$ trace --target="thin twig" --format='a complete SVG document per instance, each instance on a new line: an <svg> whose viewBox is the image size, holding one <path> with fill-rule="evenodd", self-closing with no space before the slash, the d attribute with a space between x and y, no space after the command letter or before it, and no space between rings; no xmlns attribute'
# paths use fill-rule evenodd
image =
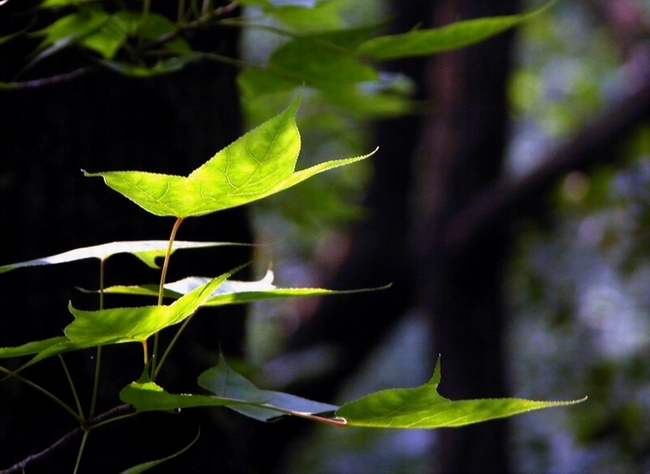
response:
<svg viewBox="0 0 650 474"><path fill-rule="evenodd" d="M21 89L37 88L71 80L84 74L88 73L97 68L96 66L85 66L70 72L59 74L54 76L21 82L12 82L4 83L6 88Z"/></svg>
<svg viewBox="0 0 650 474"><path fill-rule="evenodd" d="M22 471L31 463L38 460L43 460L53 452L63 447L86 431L95 426L110 419L121 417L127 414L131 414L135 412L133 407L127 404L123 404L101 414L85 423L85 426L80 426L71 431L49 446L42 451L29 456L5 470L0 470L0 474L8 474Z"/></svg>

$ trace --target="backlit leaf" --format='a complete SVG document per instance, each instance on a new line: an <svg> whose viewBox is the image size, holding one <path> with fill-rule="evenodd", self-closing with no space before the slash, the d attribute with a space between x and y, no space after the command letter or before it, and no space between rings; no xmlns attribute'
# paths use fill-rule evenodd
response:
<svg viewBox="0 0 650 474"><path fill-rule="evenodd" d="M148 240L146 241L121 241L75 249L50 256L17 263L0 266L0 274L19 268L34 266L60 264L92 258L104 260L113 255L123 253L130 253L136 256L152 268L158 268L155 262L156 258L164 256L169 244L167 240ZM201 248L231 245L248 245L235 243L213 242L174 241L172 250L180 249Z"/></svg>
<svg viewBox="0 0 650 474"><path fill-rule="evenodd" d="M269 270L263 279L256 281L245 281L227 280L214 291L210 297L203 306L217 306L246 303L268 299L346 294L385 289L385 287L367 289L338 291L319 288L278 288L273 285L273 272ZM187 293L197 287L205 284L210 279L206 277L188 277L181 280L165 284L164 297L177 298ZM154 284L135 286L111 286L103 291L109 293L154 296L158 296L158 286Z"/></svg>
<svg viewBox="0 0 650 474"><path fill-rule="evenodd" d="M440 360L438 360L433 377L428 383L418 388L408 389L392 389L380 391L363 397L356 401L345 404L336 411L336 415L344 419L349 426L384 428L419 429L458 427L494 419L503 418L529 411L578 403L584 400L564 401L557 402L539 401L511 398L452 401L440 396L437 390L440 379Z"/></svg>
<svg viewBox="0 0 650 474"><path fill-rule="evenodd" d="M133 171L117 171L85 174L92 177L103 177L106 184L152 214L182 218L205 215L217 211L242 205L282 191L320 172L364 159L369 155L330 161L296 172L294 171L300 148L300 137L295 122L295 116L299 102L298 97L288 109L245 135L218 153L206 163L192 172L188 177Z"/></svg>
<svg viewBox="0 0 650 474"><path fill-rule="evenodd" d="M180 323L194 313L198 308L204 304L216 287L223 283L231 273L227 273L195 289L177 300L169 306L151 306L128 308L117 308L94 311L86 311L75 309L70 303L69 310L75 317L75 321L66 327L64 331L66 336L74 343L86 346L93 346L131 342L141 342L165 328Z"/></svg>

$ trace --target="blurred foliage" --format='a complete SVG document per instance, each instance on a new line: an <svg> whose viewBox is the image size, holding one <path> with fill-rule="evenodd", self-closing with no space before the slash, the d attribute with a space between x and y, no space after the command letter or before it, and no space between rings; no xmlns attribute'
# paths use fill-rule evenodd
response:
<svg viewBox="0 0 650 474"><path fill-rule="evenodd" d="M515 441L521 472L646 472L650 471L650 273L650 124L642 124L613 153L610 165L600 165L588 172L570 172L556 188L542 222L524 224L510 278L510 295L514 317L511 336L513 378L517 395L582 393L589 394L589 402L570 413L556 413L513 420L517 430ZM533 171L543 154L560 141L566 140L625 90L627 60L616 36L621 33L594 13L594 1L563 2L542 20L522 26L518 69L513 76L511 91L515 129L511 158L515 176ZM647 28L650 23L650 2L628 2L646 14L638 20Z"/></svg>

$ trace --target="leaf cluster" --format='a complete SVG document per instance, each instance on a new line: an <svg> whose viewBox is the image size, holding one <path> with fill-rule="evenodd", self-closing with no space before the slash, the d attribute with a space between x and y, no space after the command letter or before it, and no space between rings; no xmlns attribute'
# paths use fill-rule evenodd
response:
<svg viewBox="0 0 650 474"><path fill-rule="evenodd" d="M165 278L174 250L243 244L177 241L176 235L184 220L251 203L284 191L324 171L362 161L374 153L323 162L303 169L296 169L302 141L295 121L301 96L296 97L287 108L220 151L186 176L134 171L84 172L85 176L102 178L106 185L152 215L175 218L169 241L113 242L0 267L0 274L31 266L59 264L90 258L99 259L102 283L105 264L116 253L132 253L148 266L157 268L156 258L164 257L159 284L99 288L99 310L78 310L71 301L67 307L73 319L58 336L0 349L0 359L29 357L16 371L0 367L6 378L15 378L48 396L76 419L84 434L75 471L79 465L85 441L91 430L139 413L197 407L225 407L265 423L291 415L332 425L400 429L457 427L543 408L576 403L521 400L516 398L452 401L439 395L440 360L430 381L419 388L384 390L340 406L300 398L291 394L261 389L229 366L222 355L217 365L204 371L197 379L198 393L172 394L156 382L181 333L202 307L245 303L266 299L338 294L343 292L319 288L276 288L270 270L261 280L244 282L231 279L240 267L215 277L193 276L169 284ZM496 34L538 13L463 21L440 29L410 31L399 35L377 36L378 27L326 29L319 32L299 27L319 13L336 25L336 1L306 2L270 0L246 0L238 4L258 8L262 15L272 17L284 27L268 27L254 18L232 16L239 5L234 3L215 8L210 3L182 2L175 20L152 11L147 0L140 12L125 8L111 9L110 2L75 0L45 0L38 9L53 12L56 19L31 35L41 39L28 69L64 50L75 47L89 53L91 67L106 67L127 75L143 77L175 71L190 62L202 59L235 62L214 53L193 49L188 37L193 30L208 27L239 27L269 29L287 39L263 66L243 64L239 79L244 95L257 97L279 91L290 91L300 84L326 92L334 89L350 91L362 84L381 80L374 61L441 52L472 44ZM89 412L84 411L72 379L68 376L76 402L74 407L22 376L26 368L55 355L64 365L65 352L94 349L97 355L95 383ZM102 346L137 343L143 349L142 376L119 391L127 409L95 414ZM138 294L157 298L156 305L104 308L104 293ZM135 466L127 472L141 472L186 450L169 457ZM163 331L176 331L166 347L160 347L159 335ZM3 82L2 88L30 87L33 82ZM16 34L0 41L13 41Z"/></svg>
<svg viewBox="0 0 650 474"><path fill-rule="evenodd" d="M169 241L117 242L73 250L53 256L1 266L0 273L38 265L58 264L88 258L96 258L103 262L116 253L132 253L149 266L156 266L154 258L165 256L160 284L100 289L102 295L106 292L158 296L158 304L138 307L103 308L93 311L79 310L71 302L68 308L74 319L63 331L63 335L14 347L0 348L0 358L32 357L16 372L0 367L0 371L30 384L58 403L90 431L117 418L95 424L93 410L87 418L77 398L77 410L68 406L54 395L23 378L20 372L43 359L72 351L94 348L99 352L104 345L135 343L143 346L143 366L141 378L120 390L120 399L135 410L131 415L148 411L164 411L195 407L226 407L261 421L271 421L286 416L295 416L333 425L388 428L426 428L455 427L547 407L570 404L576 402L549 402L514 399L451 401L439 395L440 371L439 361L431 381L419 388L385 390L339 406L304 399L290 394L260 389L229 367L222 356L218 365L207 370L198 377L197 383L207 394L172 394L154 382L179 335L201 307L241 303L273 298L336 294L332 290L305 288L281 289L274 286L271 271L260 281L240 282L231 279L236 269L216 277L189 277L178 282L165 284L165 274L173 250L226 245L221 243L175 241L175 235L184 219L251 202L284 190L320 172L364 159L370 155L326 162L303 170L295 171L301 137L295 124L298 101L298 97L285 111L243 136L185 177L130 171L90 173L85 175L102 177L108 186L152 214L177 218ZM172 341L159 358L158 333L180 325ZM162 304L165 297L173 299L170 304ZM153 338L153 354L148 353Z"/></svg>

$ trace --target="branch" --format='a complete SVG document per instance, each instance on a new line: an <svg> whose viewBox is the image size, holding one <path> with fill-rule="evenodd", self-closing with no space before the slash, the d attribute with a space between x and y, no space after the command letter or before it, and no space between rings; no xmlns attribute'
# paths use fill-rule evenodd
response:
<svg viewBox="0 0 650 474"><path fill-rule="evenodd" d="M630 131L648 116L650 109L650 72L646 63L628 65L631 68L637 66L641 69L635 78L636 87L632 87L623 98L610 105L602 115L587 125L567 143L550 153L539 168L527 176L516 181L505 177L478 196L463 210L457 213L450 221L444 233L443 245L447 252L461 252L469 247L482 233L487 227L510 221L521 215L556 183L559 178L569 171L589 168L598 163L615 161L619 156L611 151L613 147L628 135Z"/></svg>
<svg viewBox="0 0 650 474"><path fill-rule="evenodd" d="M102 422L132 413L134 413L133 407L127 404L123 404L105 412L87 421L83 426L79 426L62 437L54 443L40 452L30 455L21 461L4 470L0 470L0 474L6 474L23 471L30 463L47 458L51 453L63 447L79 436L85 431Z"/></svg>
<svg viewBox="0 0 650 474"><path fill-rule="evenodd" d="M47 78L43 78L22 82L16 82L0 83L0 89L4 88L7 89L21 89L36 88L54 84L71 80L86 73L90 72L97 68L94 66L89 66L85 67L82 67L73 71L52 76Z"/></svg>

